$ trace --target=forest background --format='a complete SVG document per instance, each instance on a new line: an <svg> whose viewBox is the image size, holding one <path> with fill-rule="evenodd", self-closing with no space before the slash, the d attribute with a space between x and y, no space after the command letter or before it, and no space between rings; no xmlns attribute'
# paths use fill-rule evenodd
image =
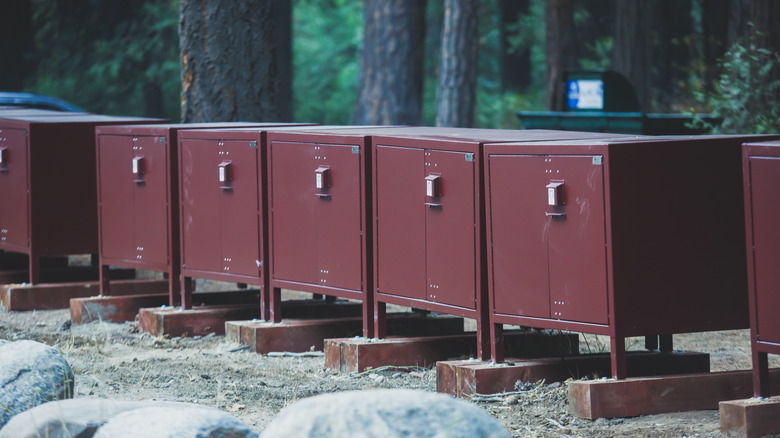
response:
<svg viewBox="0 0 780 438"><path fill-rule="evenodd" d="M5 0L0 22L0 90L22 90L61 97L95 113L166 117L174 121L263 120L290 120L331 124L380 124L391 123L518 128L517 110L560 110L560 71L573 68L613 69L632 81L645 112L713 112L728 119L725 127L737 133L779 131L780 118L780 32L773 29L780 20L780 2L764 0L249 0L240 2L176 0ZM242 69L247 57L272 57L270 67L244 81L229 77L227 97L190 86L193 72L188 70L186 47L208 38L223 38L225 56L215 62ZM248 107L252 110L204 112L200 107L231 99L236 93L259 99L232 99L233 107ZM383 99L401 99L397 113L371 118ZM400 80L381 83L372 92L370 75L394 75L398 69ZM271 91L243 86L270 76ZM446 83L455 83L457 92L466 91L466 98L446 95ZM395 57L401 62L389 62L387 57L400 47L412 51ZM229 51L229 45L251 47L243 52ZM467 115L443 117L449 110ZM210 32L218 23L223 35ZM188 14L200 14L201 19L193 21ZM202 93L206 99L196 99L191 93ZM264 14L259 22L249 17ZM443 102L456 102L454 109Z"/></svg>

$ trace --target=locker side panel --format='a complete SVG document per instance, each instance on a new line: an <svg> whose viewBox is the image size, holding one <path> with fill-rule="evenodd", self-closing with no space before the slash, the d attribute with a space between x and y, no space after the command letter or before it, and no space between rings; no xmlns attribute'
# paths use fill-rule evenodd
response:
<svg viewBox="0 0 780 438"><path fill-rule="evenodd" d="M317 284L319 279L317 269L315 207L319 201L315 188L315 143L306 143L271 142L270 151L271 193L270 197L271 213L271 222L273 270L272 274L275 279Z"/></svg>
<svg viewBox="0 0 780 438"><path fill-rule="evenodd" d="M168 169L167 144L161 141L161 137L141 136L134 139L132 151L134 158L142 163L143 173L137 181L129 182L134 190L134 199L135 244L133 248L137 253L134 258L140 261L159 264L167 264L169 260L168 247L169 232L168 227Z"/></svg>
<svg viewBox="0 0 780 438"><path fill-rule="evenodd" d="M320 144L315 156L317 168L328 168L327 187L323 187L318 194L327 196L312 197L311 202L316 203L317 257L319 285L356 290L361 290L363 282L362 264L363 229L361 221L361 195L363 188L360 180L362 156L360 149L353 151L352 145L324 145ZM311 173L311 180L315 181L315 174Z"/></svg>
<svg viewBox="0 0 780 438"><path fill-rule="evenodd" d="M750 205L752 213L755 289L756 304L758 340L767 342L780 343L780 321L777 316L777 312L780 307L780 271L778 263L780 259L780 229L777 219L780 213L780 158L766 157L750 157L751 196Z"/></svg>
<svg viewBox="0 0 780 438"><path fill-rule="evenodd" d="M493 263L489 270L491 276L494 308L490 311L501 314L546 318L550 318L549 273L547 251L547 230L549 225L546 214L546 158L542 156L490 156L488 165L490 201L488 208L488 224L491 228L491 241L488 245L491 252Z"/></svg>
<svg viewBox="0 0 780 438"><path fill-rule="evenodd" d="M426 219L426 238L427 296L430 301L473 309L476 309L476 259L477 255L476 242L478 230L476 228L477 205L475 205L475 191L478 187L475 172L474 154L442 151L427 151L425 162L426 177L440 175L440 196L427 197L430 205L425 209Z"/></svg>
<svg viewBox="0 0 780 438"><path fill-rule="evenodd" d="M382 293L418 299L426 299L425 216L426 212L425 199L425 158L423 149L377 146L375 150L376 175L375 200L377 209L376 228L376 243L377 290Z"/></svg>
<svg viewBox="0 0 780 438"><path fill-rule="evenodd" d="M260 225L258 154L257 146L252 146L248 140L226 141L220 143L219 158L220 163L231 162L229 180L220 189L221 239L221 247L222 273L259 276L258 264L261 259L260 234Z"/></svg>
<svg viewBox="0 0 780 438"><path fill-rule="evenodd" d="M1 128L0 133L0 148L6 148L3 152L3 163L0 169L0 248L6 245L28 247L29 243L28 216L29 209L28 160L28 137L19 129L11 129Z"/></svg>
<svg viewBox="0 0 780 438"><path fill-rule="evenodd" d="M100 244L101 243L100 253L102 257L130 260L136 259L134 235L134 204L133 197L134 185L132 173L133 146L132 137L128 136L100 135L98 142L99 201L101 228Z"/></svg>
<svg viewBox="0 0 780 438"><path fill-rule="evenodd" d="M548 232L550 291L552 318L600 324L608 324L608 298L606 274L606 249L603 169L600 156L549 156L547 165L550 183L563 182L563 207L547 206L547 212L551 214L564 213L565 216L548 216L549 228Z"/></svg>
<svg viewBox="0 0 780 438"><path fill-rule="evenodd" d="M221 272L220 247L220 215L219 211L221 190L218 178L218 148L217 141L211 140L182 139L180 143L181 219L182 225L181 229L183 253L182 254L183 268Z"/></svg>

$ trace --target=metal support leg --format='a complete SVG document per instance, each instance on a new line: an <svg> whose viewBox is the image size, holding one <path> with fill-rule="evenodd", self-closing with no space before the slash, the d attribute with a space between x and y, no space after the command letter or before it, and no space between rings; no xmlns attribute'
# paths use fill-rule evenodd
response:
<svg viewBox="0 0 780 438"><path fill-rule="evenodd" d="M40 258L38 254L32 251L29 255L29 281L31 285L40 284Z"/></svg>
<svg viewBox="0 0 780 438"><path fill-rule="evenodd" d="M270 293L270 312L268 320L272 322L277 323L281 322L282 318L281 293L281 288L272 287Z"/></svg>
<svg viewBox="0 0 780 438"><path fill-rule="evenodd" d="M181 307L184 311L192 308L192 297L194 286L193 280L189 277L181 276Z"/></svg>
<svg viewBox="0 0 780 438"><path fill-rule="evenodd" d="M754 396L759 397L767 397L771 396L770 389L769 375L768 358L768 354L764 352L759 352L754 346L753 351L753 382Z"/></svg>
<svg viewBox="0 0 780 438"><path fill-rule="evenodd" d="M625 344L625 338L622 337L610 336L611 350L611 363L612 377L618 379L624 379L627 377Z"/></svg>
<svg viewBox="0 0 780 438"><path fill-rule="evenodd" d="M493 323L495 324L490 324L490 339L491 357L492 361L496 363L500 363L504 362L504 345L503 324L497 324Z"/></svg>
<svg viewBox="0 0 780 438"><path fill-rule="evenodd" d="M374 316L373 320L374 326L374 337L379 338L384 338L387 336L386 323L386 303L377 301L374 301Z"/></svg>
<svg viewBox="0 0 780 438"><path fill-rule="evenodd" d="M108 265L99 265L99 279L100 295L105 296L110 296L110 273Z"/></svg>
<svg viewBox="0 0 780 438"><path fill-rule="evenodd" d="M649 336L645 336L645 349L650 351L657 350L659 345L659 340L657 335L647 335Z"/></svg>

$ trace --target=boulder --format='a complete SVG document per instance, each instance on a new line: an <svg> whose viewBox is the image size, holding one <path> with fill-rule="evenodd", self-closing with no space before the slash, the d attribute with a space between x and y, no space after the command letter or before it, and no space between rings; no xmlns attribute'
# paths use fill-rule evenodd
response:
<svg viewBox="0 0 780 438"><path fill-rule="evenodd" d="M27 340L12 342L0 342L0 429L4 426L13 416L39 405L49 401L72 398L74 383L74 375L66 360L53 348L41 343Z"/></svg>
<svg viewBox="0 0 780 438"><path fill-rule="evenodd" d="M192 407L198 405L168 402L120 401L104 399L70 399L59 401L53 401L41 405L14 416L0 431L0 438L37 438L41 437L54 438L91 438L99 427L117 414L132 410L155 406L160 408L177 406Z"/></svg>
<svg viewBox="0 0 780 438"><path fill-rule="evenodd" d="M189 406L163 407L148 407L124 412L114 416L94 433L94 438L131 438L144 437L167 438L257 438L258 434L253 431L246 425L228 414L216 409L201 406L195 407Z"/></svg>
<svg viewBox="0 0 780 438"><path fill-rule="evenodd" d="M477 437L510 438L510 433L487 412L473 404L442 394L403 389L383 389L381 390L353 391L321 395L299 401L283 409L264 431L261 436L267 438L345 436L359 436L363 438L407 438L424 437L473 438Z"/></svg>

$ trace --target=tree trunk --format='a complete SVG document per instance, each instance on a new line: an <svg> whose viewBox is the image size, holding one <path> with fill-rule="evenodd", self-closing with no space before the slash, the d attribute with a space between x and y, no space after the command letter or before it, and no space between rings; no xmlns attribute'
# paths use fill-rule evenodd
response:
<svg viewBox="0 0 780 438"><path fill-rule="evenodd" d="M510 27L517 23L521 15L527 14L529 10L529 0L499 0L500 26L500 53L501 83L502 91L524 92L531 84L531 76L530 46L514 51L509 42Z"/></svg>
<svg viewBox="0 0 780 438"><path fill-rule="evenodd" d="M651 99L654 103L655 110L663 112L678 112L688 109L673 106L679 101L685 86L680 84L687 84L692 55L691 50L691 45L686 42L691 34L693 22L691 16L692 0L656 0L655 4L652 31L652 38L655 43L652 58L653 73L652 88L655 92Z"/></svg>
<svg viewBox="0 0 780 438"><path fill-rule="evenodd" d="M452 127L470 127L474 125L479 36L478 32L479 18L479 0L446 0L442 36L441 62L437 101L437 110L436 125Z"/></svg>
<svg viewBox="0 0 780 438"><path fill-rule="evenodd" d="M423 65L426 2L421 0L365 0L364 5L364 35L358 98L353 119L355 124L364 125L376 125L399 124L419 125L422 121Z"/></svg>
<svg viewBox="0 0 780 438"><path fill-rule="evenodd" d="M728 47L729 19L729 5L732 0L699 0L702 11L702 26L704 40L703 51L703 59L705 79L705 87L707 91L712 91L714 82L716 81L720 74L717 67L717 63L723 56Z"/></svg>
<svg viewBox="0 0 780 438"><path fill-rule="evenodd" d="M655 2L647 0L638 1L632 0L619 0L616 5L616 27L612 68L626 77L633 86L639 98L641 108L648 113L651 109L651 56L652 52L651 37L651 23Z"/></svg>
<svg viewBox="0 0 780 438"><path fill-rule="evenodd" d="M546 53L547 81L546 106L548 110L559 111L563 109L565 88L562 83L562 76L563 70L578 67L578 46L574 26L574 18L572 0L549 0L545 2L546 42Z"/></svg>
<svg viewBox="0 0 780 438"><path fill-rule="evenodd" d="M274 10L274 0L249 0L238 2L205 2L193 0L180 0L180 34L182 77L182 122L248 121L277 121L281 119L280 91L280 71L277 48L283 43L276 40L276 24Z"/></svg>
<svg viewBox="0 0 780 438"><path fill-rule="evenodd" d="M30 57L34 51L32 15L32 8L29 0L11 0L3 3L3 10L0 16L0 57L3 61L0 70L0 90L11 91L19 91L23 89L25 80L34 70Z"/></svg>

